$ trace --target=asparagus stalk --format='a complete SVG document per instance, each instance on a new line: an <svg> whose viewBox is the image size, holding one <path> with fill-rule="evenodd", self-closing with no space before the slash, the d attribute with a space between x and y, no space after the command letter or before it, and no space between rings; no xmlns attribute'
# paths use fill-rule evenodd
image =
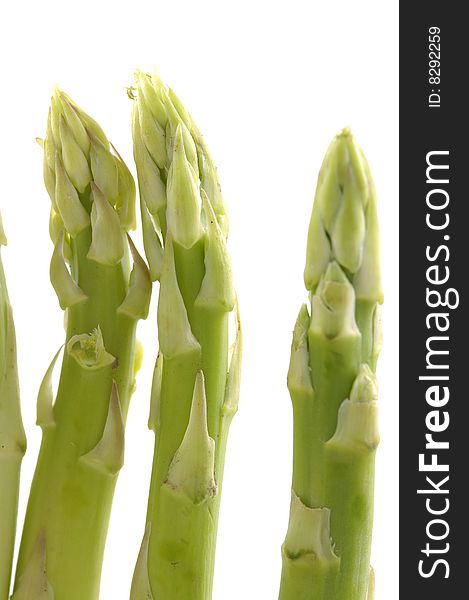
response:
<svg viewBox="0 0 469 600"><path fill-rule="evenodd" d="M311 307L302 306L294 329L288 383L293 406L294 430L292 497L289 528L282 549L283 565L279 600L365 600L373 585L370 576L370 554L373 512L374 457L378 443L377 420L377 390L374 372L380 348L379 306L382 302L375 190L366 160L347 128L337 135L328 150L321 169L309 228L305 274L305 285L310 294Z"/></svg>
<svg viewBox="0 0 469 600"><path fill-rule="evenodd" d="M137 320L147 316L152 283L147 268L125 232L135 227L135 187L131 174L96 122L83 111L63 92L55 90L51 102L45 139L41 142L44 150L44 180L51 199L50 231L54 247L49 275L61 306L66 312L66 334L58 391L54 402L51 382L52 372L61 351L56 354L46 373L38 394L37 422L42 428L42 442L30 494L19 555L13 600L94 600L98 598L102 560L113 494L124 453L124 426L138 362L135 350L135 332ZM130 271L130 253L134 265Z"/></svg>
<svg viewBox="0 0 469 600"><path fill-rule="evenodd" d="M155 370L150 426L155 432L155 448L148 506L146 530L134 575L131 592L132 600L156 599L175 600L209 600L211 596L217 526L226 442L231 419L237 407L241 350L241 337L238 319L238 333L229 369L228 318L236 303L232 281L230 263L225 244L227 229L226 214L214 165L203 140L193 121L174 93L155 76L138 73L133 114L133 138L140 193L144 244L153 280L160 280L158 318L159 356Z"/></svg>
<svg viewBox="0 0 469 600"><path fill-rule="evenodd" d="M26 448L26 440L20 410L20 403L16 355L16 342L12 311L8 295L2 262L0 257L0 600L7 600L9 595L12 562L16 527L20 473L21 462ZM7 244L0 214L0 246Z"/></svg>

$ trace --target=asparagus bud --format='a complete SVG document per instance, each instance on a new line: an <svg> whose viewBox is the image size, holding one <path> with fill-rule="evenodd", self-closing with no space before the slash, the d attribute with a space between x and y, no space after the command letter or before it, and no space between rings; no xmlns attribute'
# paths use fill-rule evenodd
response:
<svg viewBox="0 0 469 600"><path fill-rule="evenodd" d="M308 234L306 262L304 277L306 288L314 293L320 281L323 273L331 260L335 260L347 275L355 291L356 305L356 320L362 335L363 356L365 361L372 365L373 357L373 347L372 316L377 304L381 304L383 300L380 265L379 234L376 206L376 192L367 161L348 128L344 129L333 140L326 154L320 172Z"/></svg>
<svg viewBox="0 0 469 600"><path fill-rule="evenodd" d="M358 146L349 129L344 129L335 137L326 154L320 172L308 235L305 274L305 285L308 290L314 291L330 261L334 260L349 273L355 288L357 297L362 297L366 287L371 297L377 302L382 300L382 293L379 260L379 243L376 213L376 200L374 186L366 159Z"/></svg>
<svg viewBox="0 0 469 600"><path fill-rule="evenodd" d="M228 374L228 316L236 304L230 262L226 246L226 215L215 168L202 138L190 116L174 93L157 76L138 72L136 76L136 91L132 119L132 129L140 195L144 244L152 279L160 281L158 316L159 357L155 368L149 425L157 433L145 534L135 571L131 593L132 600L151 598L209 600L211 596L218 514L225 452L229 426L237 407L241 350L240 326Z"/></svg>
<svg viewBox="0 0 469 600"><path fill-rule="evenodd" d="M377 391L374 370L381 345L379 307L382 300L375 190L367 163L349 130L345 129L337 135L329 147L320 172L309 228L304 279L311 298L311 315L306 306L302 307L294 330L288 384L293 404L294 426L293 463L293 497L289 527L283 550L283 566L279 600L366 600L370 584L369 565L373 508L374 455L378 443L377 422ZM309 548L305 540L317 539L320 529L318 522L320 511L327 511L329 528L326 536L331 538L334 558L323 564L320 551Z"/></svg>
<svg viewBox="0 0 469 600"><path fill-rule="evenodd" d="M20 549L13 599L98 600L101 567L114 487L124 454L124 427L138 360L135 348L135 332L137 320L146 316L151 294L150 276L144 262L126 234L135 226L135 187L130 172L97 123L57 88L52 96L45 138L42 143L44 151L44 181L51 200L50 232L54 246L50 269L51 280L61 307L67 311L67 328L58 390L55 400L50 379L58 353L47 370L38 395L37 421L43 432L40 452L30 494ZM131 272L130 255L134 261Z"/></svg>

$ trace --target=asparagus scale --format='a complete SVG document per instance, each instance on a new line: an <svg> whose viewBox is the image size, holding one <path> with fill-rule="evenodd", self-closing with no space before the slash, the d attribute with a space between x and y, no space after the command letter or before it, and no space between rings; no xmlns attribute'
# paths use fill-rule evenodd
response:
<svg viewBox="0 0 469 600"><path fill-rule="evenodd" d="M347 128L337 135L328 150L321 169L309 228L306 265L304 275L306 287L310 294L310 307L302 305L294 329L288 383L293 406L294 432L292 495L289 526L282 550L283 565L279 599L287 600L370 600L374 583L370 568L370 558L373 512L374 457L379 440L377 425L377 386L374 372L381 344L379 306L382 302L375 190L366 159Z"/></svg>
<svg viewBox="0 0 469 600"><path fill-rule="evenodd" d="M192 119L172 90L163 84L156 74L137 73L133 117L133 139L139 186L145 251L153 280L159 280L158 322L159 356L155 367L150 424L155 433L155 447L145 532L132 583L131 599L207 600L211 599L217 526L226 445L229 426L237 407L241 356L241 332L237 316L237 337L229 366L228 324L230 312L237 312L229 258L226 247L227 218L215 167L202 138Z"/></svg>
<svg viewBox="0 0 469 600"><path fill-rule="evenodd" d="M66 333L59 384L55 400L52 388L52 372L61 352L53 358L39 390L37 408L37 423L42 427L42 441L29 499L19 554L13 600L98 600L100 574L114 488L124 455L124 427L139 358L135 350L135 332L137 320L147 315L152 283L147 268L126 233L135 226L135 187L131 174L97 123L60 90L55 90L51 103L45 140L41 141L44 151L44 180L51 199L50 233L54 246L49 275L61 306L66 312Z"/></svg>
<svg viewBox="0 0 469 600"><path fill-rule="evenodd" d="M21 462L26 448L26 440L20 410L20 402L16 354L16 341L12 310L9 299L2 262L0 257L0 600L8 600L9 592L16 526ZM0 214L0 248L7 243Z"/></svg>

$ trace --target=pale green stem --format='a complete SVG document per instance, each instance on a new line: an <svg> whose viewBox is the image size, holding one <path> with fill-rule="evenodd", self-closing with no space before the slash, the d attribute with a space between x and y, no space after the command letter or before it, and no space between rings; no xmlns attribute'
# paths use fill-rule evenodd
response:
<svg viewBox="0 0 469 600"><path fill-rule="evenodd" d="M52 372L57 354L46 373L38 395L37 421L44 432L29 499L18 560L13 600L98 600L101 569L114 489L119 471L123 463L125 422L139 361L135 353L135 333L137 320L147 315L151 290L149 271L125 233L134 226L135 187L130 172L110 144L99 125L62 92L55 90L51 103L46 138L42 143L44 150L44 179L52 203L50 233L55 246L51 262L50 276L60 304L67 312L67 326L59 384L55 400L52 388ZM132 274L129 263L129 247L133 258Z"/></svg>
<svg viewBox="0 0 469 600"><path fill-rule="evenodd" d="M313 387L315 391L311 418L309 422L310 432L309 438L304 437L304 444L300 450L304 455L309 457L310 469L308 475L309 495L303 501L307 506L316 507L328 506L326 492L326 475L324 461L324 443L331 438L337 426L337 414L342 401L347 397L358 372L360 355L360 335L354 332L345 336L330 339L310 330L309 337L309 353ZM294 474L293 489L297 493Z"/></svg>
<svg viewBox="0 0 469 600"><path fill-rule="evenodd" d="M39 456L30 495L17 568L17 586L34 551L38 537L43 534L45 541L47 578L54 592L54 600L94 600L98 598L101 568L113 495L117 474L93 468L80 458L95 447L101 439L108 414L112 383L116 381L123 417L126 415L133 384L134 345L136 321L116 312L127 292L126 276L127 268L123 263L111 268L86 259L90 238L90 229L78 235L75 245L75 267L79 285L90 299L69 309L66 339L78 334L91 331L100 326L107 351L117 358L117 366L111 365L88 371L78 364L74 357L65 352L54 410L55 425L45 428Z"/></svg>
<svg viewBox="0 0 469 600"><path fill-rule="evenodd" d="M372 527L373 523L373 496L370 492L374 485L374 451L361 454L348 448L338 451L331 451L327 457L328 481L327 500L331 510L331 536L336 542L335 551L340 558L340 570L337 590L334 600L366 600L370 565Z"/></svg>
<svg viewBox="0 0 469 600"><path fill-rule="evenodd" d="M15 540L21 463L26 449L26 440L21 417L17 367L16 358L16 343L12 312L8 296L2 262L0 257L0 600L7 600L9 596L10 581ZM0 217L0 239L3 233Z"/></svg>
<svg viewBox="0 0 469 600"><path fill-rule="evenodd" d="M382 301L379 258L379 240L374 187L365 158L351 136L350 129L339 133L330 145L320 172L309 230L304 282L311 295L311 318L303 307L294 332L288 384L293 403L294 425L293 495L299 499L292 503L289 528L283 548L283 566L279 600L366 600L370 584L369 568L373 512L374 458L378 440L376 421L376 389L373 376L381 344L380 336L379 305ZM330 539L336 560L328 563L329 571L317 559L317 537L321 526ZM328 510L327 526L313 516L320 510Z"/></svg>
<svg viewBox="0 0 469 600"><path fill-rule="evenodd" d="M201 368L204 374L207 403L207 419L209 436L216 441L215 475L217 484L224 464L219 458L219 422L225 391L228 350L228 328L227 313L194 306L205 273L203 243L199 241L192 249L186 250L174 243L177 279L187 312L192 332L201 346L201 351L171 358L164 358L160 402L160 419L157 433L147 520L152 524L149 540L149 572L152 592L155 598L162 596L168 600L186 598L197 600L208 600L211 596L214 555L220 488L214 498L200 506L192 505L190 500L182 495L177 502L178 493L167 489L163 484L167 477L170 464L183 439L188 423L196 374Z"/></svg>

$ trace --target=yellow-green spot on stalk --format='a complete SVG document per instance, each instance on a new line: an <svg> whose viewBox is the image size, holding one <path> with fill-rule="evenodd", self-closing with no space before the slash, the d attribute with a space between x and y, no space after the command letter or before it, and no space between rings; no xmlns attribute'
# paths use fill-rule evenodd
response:
<svg viewBox="0 0 469 600"><path fill-rule="evenodd" d="M19 389L16 356L16 341L12 310L8 295L2 261L0 256L0 600L8 600L15 538L17 515L20 472L21 463L26 449L26 439L21 418ZM0 214L0 248L7 243Z"/></svg>
<svg viewBox="0 0 469 600"><path fill-rule="evenodd" d="M238 403L241 356L241 334L229 258L226 246L227 220L215 167L203 140L192 119L175 95L157 76L138 72L136 76L136 86L132 120L134 151L139 184L144 244L152 278L160 282L158 313L159 356L155 367L149 424L155 433L155 447L145 532L132 583L131 599L207 600L211 599L217 527L225 452L229 426ZM235 308L237 335L229 366L228 318Z"/></svg>
<svg viewBox="0 0 469 600"><path fill-rule="evenodd" d="M50 231L54 247L50 269L51 280L61 307L67 312L67 325L59 383L55 399L52 384L52 373L61 351L52 359L38 393L37 422L42 428L42 441L29 499L18 560L13 600L98 600L100 575L114 489L124 456L124 427L139 357L135 350L135 332L138 319L146 317L151 291L149 270L128 237L128 230L134 227L135 186L129 171L97 123L60 90L54 90L43 147L45 184L51 199Z"/></svg>
<svg viewBox="0 0 469 600"><path fill-rule="evenodd" d="M379 256L379 237L374 186L365 157L347 128L335 137L328 150L320 172L309 229L304 283L310 295L310 306L301 308L294 330L288 379L288 386L292 400L294 423L292 495L289 529L282 550L283 564L279 598L283 600L367 600L374 587L370 569L370 558L373 511L375 449L378 444L377 419L377 388L374 372L381 344L379 311L382 298Z"/></svg>

